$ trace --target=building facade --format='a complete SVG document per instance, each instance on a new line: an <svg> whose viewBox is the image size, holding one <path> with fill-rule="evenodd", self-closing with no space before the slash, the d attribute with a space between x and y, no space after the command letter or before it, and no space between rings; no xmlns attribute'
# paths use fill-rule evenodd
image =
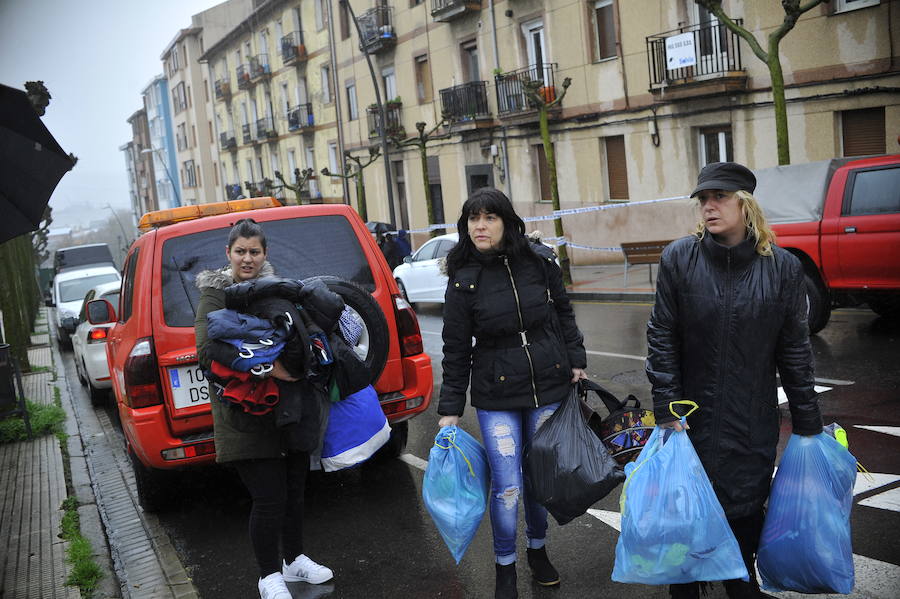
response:
<svg viewBox="0 0 900 599"><path fill-rule="evenodd" d="M141 108L131 115L127 120L132 129L132 141L123 147L125 152L131 152L132 156L126 158L126 164L132 164L134 169L133 178L135 185L136 201L133 205L133 218L135 226L142 214L148 211L157 210L159 206L156 194L156 189L152 154L142 152L143 149L151 147L149 125L145 109Z"/></svg>
<svg viewBox="0 0 900 599"><path fill-rule="evenodd" d="M147 118L149 134L149 145L141 151L152 156L154 179L158 209L166 209L181 206L181 196L179 189L178 171L170 105L168 98L168 83L164 75L158 75L144 88L142 95Z"/></svg>

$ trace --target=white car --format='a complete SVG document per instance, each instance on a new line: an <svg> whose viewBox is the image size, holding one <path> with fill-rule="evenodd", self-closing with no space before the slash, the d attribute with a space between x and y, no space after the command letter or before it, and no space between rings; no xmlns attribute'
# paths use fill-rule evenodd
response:
<svg viewBox="0 0 900 599"><path fill-rule="evenodd" d="M88 388L91 400L95 402L104 399L111 384L106 351L106 342L109 330L115 323L91 324L87 317L87 302L98 299L105 299L118 310L120 281L99 284L86 293L78 320L78 324L71 338L73 350L73 358L79 379L84 386Z"/></svg>
<svg viewBox="0 0 900 599"><path fill-rule="evenodd" d="M65 346L70 340L70 335L74 332L85 295L89 290L102 283L121 281L121 276L114 266L98 266L94 267L65 271L57 274L53 280L51 301L47 305L56 307L54 321L59 343Z"/></svg>
<svg viewBox="0 0 900 599"><path fill-rule="evenodd" d="M441 272L441 258L445 258L458 241L458 233L452 233L430 239L409 257L404 258L404 263L399 265L394 269L393 273L401 293L410 303L423 302L436 302L443 303L448 279L447 275Z"/></svg>

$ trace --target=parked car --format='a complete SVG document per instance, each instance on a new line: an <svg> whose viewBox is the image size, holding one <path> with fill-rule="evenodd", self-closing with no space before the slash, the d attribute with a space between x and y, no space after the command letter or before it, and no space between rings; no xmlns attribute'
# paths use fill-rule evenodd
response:
<svg viewBox="0 0 900 599"><path fill-rule="evenodd" d="M118 271L112 266L95 266L64 271L55 276L52 285L52 292L50 300L46 302L48 306L55 307L53 321L59 343L64 346L70 344L70 335L75 331L85 295L91 289L99 284L120 281L121 277Z"/></svg>
<svg viewBox="0 0 900 599"><path fill-rule="evenodd" d="M453 233L435 237L429 240L410 256L405 258L403 264L398 265L393 272L394 278L401 293L410 303L423 302L436 302L443 303L448 278L441 266L445 257L458 241L458 233Z"/></svg>
<svg viewBox="0 0 900 599"><path fill-rule="evenodd" d="M758 183L754 194L765 211L780 246L795 254L804 266L809 312L810 333L816 333L827 325L833 307L850 306L867 303L872 310L885 317L900 317L900 177L900 154L883 156L840 158L818 162L774 167L755 171Z"/></svg>
<svg viewBox="0 0 900 599"><path fill-rule="evenodd" d="M92 324L87 317L87 307L93 299L104 299L114 306L118 306L121 283L116 281L97 285L89 290L84 297L76 328L71 337L73 349L73 359L80 382L88 389L92 402L99 402L106 398L111 387L111 382L105 346L109 331L113 327L112 323Z"/></svg>
<svg viewBox="0 0 900 599"><path fill-rule="evenodd" d="M85 268L93 266L100 266L104 265L115 266L108 244L104 243L59 248L54 253L54 272L58 273L78 268Z"/></svg>
<svg viewBox="0 0 900 599"><path fill-rule="evenodd" d="M208 385L197 359L193 323L200 292L193 283L199 271L226 266L225 246L228 233L235 220L252 214L233 214L239 210L250 210L267 234L270 262L279 276L301 280L318 275L341 296L364 328L355 350L369 368L382 407L393 429L385 453L398 455L406 441L408 420L427 409L432 395L432 370L429 356L424 353L417 319L409 303L402 297L382 255L358 214L347 205L331 204L282 207L272 198L254 198L201 206L190 206L145 214L140 223L145 232L131 245L124 263L122 290L118 312L106 299L92 300L88 306L89 320L95 323L114 322L106 346L114 393L128 451L134 470L140 504L149 511L165 508L172 499L166 470L200 466L214 462L215 452Z"/></svg>

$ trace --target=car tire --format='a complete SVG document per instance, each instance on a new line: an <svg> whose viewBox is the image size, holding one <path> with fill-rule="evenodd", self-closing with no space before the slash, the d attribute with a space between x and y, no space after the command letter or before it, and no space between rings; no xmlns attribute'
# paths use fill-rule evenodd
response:
<svg viewBox="0 0 900 599"><path fill-rule="evenodd" d="M361 320L364 327L363 335L355 348L358 356L365 364L371 374L371 383L375 382L381 374L385 366L389 350L389 332L386 318L381 308L374 298L366 291L355 283L333 276L320 276L319 278L334 292L341 296L345 303Z"/></svg>
<svg viewBox="0 0 900 599"><path fill-rule="evenodd" d="M376 453L376 459L394 459L400 456L407 443L408 437L408 422L406 421L391 426L391 434L389 439Z"/></svg>
<svg viewBox="0 0 900 599"><path fill-rule="evenodd" d="M150 513L157 513L169 506L171 491L170 473L144 466L133 452L128 450L134 474L138 501L144 511Z"/></svg>
<svg viewBox="0 0 900 599"><path fill-rule="evenodd" d="M95 406L102 405L105 401L107 397L107 390L94 387L87 372L86 365L82 362L83 370L85 374L85 385L87 386L90 400L92 405Z"/></svg>
<svg viewBox="0 0 900 599"><path fill-rule="evenodd" d="M76 371L79 381L81 385L87 387L88 383L87 379L81 368L79 368L79 362L83 366L83 360L76 360L75 365ZM86 372L86 367L83 371Z"/></svg>
<svg viewBox="0 0 900 599"><path fill-rule="evenodd" d="M900 318L900 296L892 295L881 295L877 296L872 296L867 299L868 306L878 315L886 319L896 319Z"/></svg>
<svg viewBox="0 0 900 599"><path fill-rule="evenodd" d="M819 282L808 274L804 274L806 293L807 298L808 320L810 335L816 334L826 326L831 316L831 311L830 298L827 292L819 283Z"/></svg>

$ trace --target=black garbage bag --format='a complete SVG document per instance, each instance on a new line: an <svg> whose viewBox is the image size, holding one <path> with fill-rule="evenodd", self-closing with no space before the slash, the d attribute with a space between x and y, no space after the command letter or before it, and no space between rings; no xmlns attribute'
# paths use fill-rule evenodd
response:
<svg viewBox="0 0 900 599"><path fill-rule="evenodd" d="M527 492L547 509L560 525L564 525L587 511L590 506L607 495L625 479L625 475L600 440L588 426L581 411L575 386L572 391L552 416L545 421L526 448L524 456L524 478Z"/></svg>

